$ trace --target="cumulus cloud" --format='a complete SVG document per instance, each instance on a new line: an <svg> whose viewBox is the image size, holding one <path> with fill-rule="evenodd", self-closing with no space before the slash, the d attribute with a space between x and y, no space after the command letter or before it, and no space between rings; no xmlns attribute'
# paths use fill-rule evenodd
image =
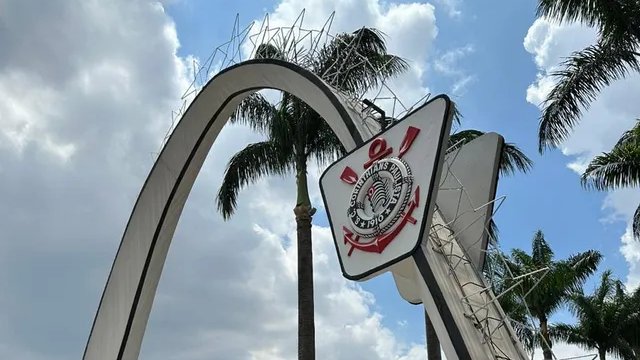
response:
<svg viewBox="0 0 640 360"><path fill-rule="evenodd" d="M453 18L458 19L462 16L462 12L460 8L461 6L462 1L460 0L436 0L436 3L440 6L442 6L443 10L447 13L449 17Z"/></svg>
<svg viewBox="0 0 640 360"><path fill-rule="evenodd" d="M128 216L171 121L170 115L188 84L187 60L177 56L179 43L174 24L159 2L114 0L109 2L51 1L36 4L17 0L2 2L0 43L4 44L0 59L0 240L0 358L45 360L80 358L100 296ZM261 182L240 195L241 206L233 220L223 224L212 202L228 156L258 137L242 127L226 127L206 163L184 211L162 277L142 351L142 359L200 359L219 358L290 359L296 356L296 253L291 190L294 182L277 178ZM328 227L314 227L314 245L318 357L336 359L423 359L424 346L405 343L383 325L383 316L375 311L375 296L341 277ZM414 61L403 92L419 98L424 92L422 70L437 29L431 4L385 4L374 1L339 2L305 1L310 22L325 18L334 7L338 12L335 30L342 31L365 25L374 26L389 34L391 51ZM284 1L277 6L272 18L290 24L304 2ZM317 188L312 189L314 201L319 201ZM417 34L425 41L415 43Z"/></svg>
<svg viewBox="0 0 640 360"><path fill-rule="evenodd" d="M0 41L4 50L0 53L0 188L0 284L0 358L43 359L61 359L78 358L82 352L103 284L130 208L152 161L152 152L157 150L171 110L185 85L183 62L175 56L178 44L175 28L158 3L114 1L108 3L55 1L40 3L4 0L0 14Z"/></svg>
<svg viewBox="0 0 640 360"><path fill-rule="evenodd" d="M619 138L622 133L632 127L635 121L640 115L640 104L636 100L640 91L640 75L635 73L625 79L615 82L603 90L589 108L584 111L581 122L561 147L562 152L569 157L568 167L578 173L582 172L593 157L605 151L609 151ZM536 79L527 89L526 98L528 102L541 108L542 102L555 84L555 80L552 74L558 67L562 60L572 53L594 42L597 34L595 30L579 24L560 24L544 19L537 19L529 29L524 41L524 47L532 56L539 70ZM627 189L610 192L602 206L608 213L605 218L606 222L614 219L629 222L640 200L640 195L636 189ZM622 238L622 245L620 250L629 264L628 282L632 285L637 285L640 274L639 260L637 256L638 245L630 242L630 233L628 230Z"/></svg>
<svg viewBox="0 0 640 360"><path fill-rule="evenodd" d="M433 63L433 67L436 72L446 77L453 79L453 83L451 87L451 92L455 95L462 95L470 84L476 79L476 75L470 75L460 66L459 62L473 53L475 49L470 43L462 47L452 49L445 52L435 59Z"/></svg>

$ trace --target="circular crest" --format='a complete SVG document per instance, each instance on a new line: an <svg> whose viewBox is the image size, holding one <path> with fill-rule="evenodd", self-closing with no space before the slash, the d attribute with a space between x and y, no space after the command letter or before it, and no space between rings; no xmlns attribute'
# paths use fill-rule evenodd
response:
<svg viewBox="0 0 640 360"><path fill-rule="evenodd" d="M399 158L393 157L379 160L372 164L360 177L354 186L350 199L348 214L351 226L355 233L364 238L372 238L386 233L397 223L410 200L413 180L410 168L406 162Z"/></svg>

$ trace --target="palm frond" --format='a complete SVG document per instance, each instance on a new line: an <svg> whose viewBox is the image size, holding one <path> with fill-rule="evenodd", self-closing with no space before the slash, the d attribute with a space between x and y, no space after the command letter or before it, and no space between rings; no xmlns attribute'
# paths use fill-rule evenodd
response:
<svg viewBox="0 0 640 360"><path fill-rule="evenodd" d="M250 95L241 102L234 113L231 115L230 120L233 123L238 123L247 125L253 130L263 134L267 132L273 118L277 112L276 108L259 93L256 92Z"/></svg>
<svg viewBox="0 0 640 360"><path fill-rule="evenodd" d="M602 259L602 255L600 252L593 250L589 250L584 252L571 256L566 260L559 263L559 266L565 266L569 269L563 275L563 281L573 290L578 289L590 275L594 273L597 269L597 267Z"/></svg>
<svg viewBox="0 0 640 360"><path fill-rule="evenodd" d="M300 114L295 112L295 110L302 106L308 106L291 94L284 92L281 100L276 111L269 122L267 132L268 139L276 145L281 152L291 151L297 139L296 132L297 123L300 119Z"/></svg>
<svg viewBox="0 0 640 360"><path fill-rule="evenodd" d="M499 238L499 229L493 218L492 217L487 225L487 227L486 232L489 239L489 242L497 242Z"/></svg>
<svg viewBox="0 0 640 360"><path fill-rule="evenodd" d="M469 130L464 130L456 132L450 135L448 147L450 148L455 145L457 149L458 148L463 145L468 143L485 134L485 132L477 130L471 129L467 129Z"/></svg>
<svg viewBox="0 0 640 360"><path fill-rule="evenodd" d="M502 160L500 164L500 170L501 174L506 175L513 175L517 171L525 173L529 172L533 166L533 161L528 157L524 153L519 147L512 143L505 143L503 148L502 155Z"/></svg>
<svg viewBox="0 0 640 360"><path fill-rule="evenodd" d="M275 45L271 43L263 43L258 46L255 53L255 58L260 59L278 59L283 60L286 58L282 50Z"/></svg>
<svg viewBox="0 0 640 360"><path fill-rule="evenodd" d="M612 276L612 272L609 268L601 275L601 279L600 284L596 290L594 295L597 300L602 303L605 299L611 295L615 288L615 283Z"/></svg>
<svg viewBox="0 0 640 360"><path fill-rule="evenodd" d="M611 152L605 153L595 157L590 163L581 177L582 185L588 188L594 188L598 190L610 190L625 187L631 187L640 186L640 142L630 141L627 137L626 141L622 141L613 148Z"/></svg>
<svg viewBox="0 0 640 360"><path fill-rule="evenodd" d="M573 325L562 324L555 326L552 335L564 341L578 345L586 348L597 349L603 352L615 355L621 359L635 359L633 347L637 345L638 325L640 320L638 303L634 297L635 293L631 296L627 294L621 281L613 277L611 271L607 270L602 275L598 286L591 295L585 295L580 288L570 296L569 309L577 318L577 323Z"/></svg>
<svg viewBox="0 0 640 360"><path fill-rule="evenodd" d="M533 330L534 327L530 324L523 323L512 321L511 324L514 329L518 338L527 352L532 353L536 348L541 346L540 336Z"/></svg>
<svg viewBox="0 0 640 360"><path fill-rule="evenodd" d="M599 24L602 11L602 5L606 2L608 6L610 2L606 1L565 0L561 1L555 0L538 0L537 15L542 16L562 22L563 21L571 22L576 21L582 21L586 23L586 25L593 26Z"/></svg>
<svg viewBox="0 0 640 360"><path fill-rule="evenodd" d="M532 246L532 253L531 257L534 264L540 267L543 266L547 266L551 264L554 255L553 251L546 241L543 233L541 230L537 230L533 237Z"/></svg>
<svg viewBox="0 0 640 360"><path fill-rule="evenodd" d="M532 270L535 270L536 265L535 265L531 256L524 251L520 249L511 249L511 257L514 263L514 265L518 267L517 272L514 272L514 275L520 275Z"/></svg>
<svg viewBox="0 0 640 360"><path fill-rule="evenodd" d="M640 40L640 35L638 27L637 20L640 16L640 4L635 0L615 0L617 1L603 0L539 0L538 5L537 12L539 16L543 16L561 22L565 21L570 22L576 21L591 27L597 27L602 37L613 38L625 38L634 37Z"/></svg>
<svg viewBox="0 0 640 360"><path fill-rule="evenodd" d="M237 205L237 199L240 189L268 175L284 175L293 171L293 153L284 153L277 145L270 141L265 141L248 145L233 156L230 160L228 164L224 175L222 184L217 195L217 207L225 220L232 216Z"/></svg>
<svg viewBox="0 0 640 360"><path fill-rule="evenodd" d="M559 80L545 100L539 127L539 150L541 154L546 148L556 147L568 136L570 131L577 123L582 113L582 109L586 109L596 97L601 88L608 85L613 81L621 78L627 75L630 69L640 72L640 61L632 45L624 43L605 43L601 42L574 53L563 63L564 69L552 74Z"/></svg>
<svg viewBox="0 0 640 360"><path fill-rule="evenodd" d="M453 122L453 125L459 126L461 124L463 116L459 109L459 108L456 103L452 101L451 106L451 114Z"/></svg>
<svg viewBox="0 0 640 360"><path fill-rule="evenodd" d="M608 8L615 6L615 2L604 0L591 0L587 1L581 0L538 0L537 15L542 16L559 21L564 21L571 22L578 21L590 26L598 26L604 21L603 16Z"/></svg>
<svg viewBox="0 0 640 360"><path fill-rule="evenodd" d="M621 137L618 141L616 145L617 146L630 142L640 143L640 119L637 119L635 124L633 128L623 133Z"/></svg>
<svg viewBox="0 0 640 360"><path fill-rule="evenodd" d="M638 360L638 355L634 351L633 347L626 339L622 337L617 337L615 342L615 346L609 352L616 357L623 360Z"/></svg>
<svg viewBox="0 0 640 360"><path fill-rule="evenodd" d="M572 294L569 298L568 307L571 312L576 316L579 322L586 323L592 320L598 319L602 315L601 304L594 300L592 296L586 296L581 293L577 292Z"/></svg>
<svg viewBox="0 0 640 360"><path fill-rule="evenodd" d="M528 157L513 143L505 143L502 150L501 161L499 165L499 170L501 175L506 176L513 175L516 171L520 171L524 173L530 171L533 165L533 161ZM468 129L451 134L449 140L449 149L452 151L468 143L485 134L486 133L478 130Z"/></svg>
<svg viewBox="0 0 640 360"><path fill-rule="evenodd" d="M561 323L552 325L550 328L550 337L556 341L561 341L576 345L583 346L589 348L593 348L595 344L584 334L584 330L578 325L574 325L568 324Z"/></svg>
<svg viewBox="0 0 640 360"><path fill-rule="evenodd" d="M353 94L361 94L372 88L379 86L381 81L406 71L409 67L407 62L400 57L386 53L386 45L382 33L375 29L365 27L352 33L339 34L329 43L320 50L317 58L312 66L314 72L341 90Z"/></svg>
<svg viewBox="0 0 640 360"><path fill-rule="evenodd" d="M308 134L306 152L308 156L313 157L320 166L324 166L346 153L345 149L333 131L328 125L325 120L318 116L313 118L313 127Z"/></svg>
<svg viewBox="0 0 640 360"><path fill-rule="evenodd" d="M633 220L632 227L633 234L635 239L638 240L640 239L640 205L639 205L634 214Z"/></svg>

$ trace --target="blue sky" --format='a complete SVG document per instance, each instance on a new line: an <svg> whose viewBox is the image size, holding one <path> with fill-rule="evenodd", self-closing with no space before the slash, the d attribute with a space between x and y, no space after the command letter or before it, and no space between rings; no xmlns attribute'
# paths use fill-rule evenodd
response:
<svg viewBox="0 0 640 360"><path fill-rule="evenodd" d="M203 59L229 36L237 13L242 24L261 19L267 11L275 22L290 24L303 5L310 25L322 22L334 8L338 32L376 25L389 34L389 47L411 61L412 68L400 93L414 100L428 92L450 94L465 115L462 127L498 132L522 148L536 163L530 174L501 178L498 194L508 196L497 217L502 248L529 248L532 234L540 228L559 257L594 248L605 254L600 270L610 268L632 288L640 283L640 246L629 239L629 216L640 201L637 189L610 193L587 192L580 187L578 171L591 157L608 149L640 113L638 76L616 83L598 98L574 134L560 149L538 154L536 137L540 102L552 81L548 75L563 57L593 40L593 30L535 19L535 1L500 1L490 4L459 0L436 0L421 3L385 2L373 0L327 1L307 0L215 2L202 0L85 2L55 1L44 3L0 0L0 45L9 51L0 52L0 177L3 181L0 194L0 358L47 359L79 358L108 272L130 210L171 121L170 111L179 107L179 96L189 83L191 58ZM238 126L224 129L198 179L179 226L165 268L143 346L141 359L291 359L295 346L295 293L293 231L291 180L269 179L242 193L237 217L223 224L212 203L228 156L259 137ZM316 276L319 352L327 358L423 359L424 328L421 308L402 302L389 275L356 285L341 278L323 213L316 216ZM582 354L569 346L558 346L559 356ZM565 311L554 319L571 320Z"/></svg>

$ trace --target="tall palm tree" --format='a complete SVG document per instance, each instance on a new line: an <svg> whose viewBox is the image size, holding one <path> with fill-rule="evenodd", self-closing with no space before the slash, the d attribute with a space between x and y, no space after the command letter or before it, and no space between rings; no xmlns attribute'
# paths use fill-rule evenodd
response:
<svg viewBox="0 0 640 360"><path fill-rule="evenodd" d="M503 147L501 161L499 165L499 171L500 175L513 175L516 171L527 172L531 169L533 163L514 143L505 143ZM432 360L441 360L440 342L428 316L425 310L425 319L427 354L427 359ZM453 151L453 145L457 148L466 144L485 134L486 133L478 130L469 129L456 132L450 135L449 142L449 151ZM492 233L491 236L495 238L497 229L492 219L489 228ZM460 123L461 115L454 105L454 121Z"/></svg>
<svg viewBox="0 0 640 360"><path fill-rule="evenodd" d="M256 92L240 104L230 121L247 124L256 131L266 136L267 140L249 145L234 155L229 161L217 198L218 209L226 220L235 212L239 190L269 175L295 175L297 196L294 212L297 225L298 299L298 358L304 360L315 359L315 344L311 224L314 211L309 196L307 176L307 164L314 159L322 166L344 153L344 148L326 122L311 108L291 94L283 93L278 105L272 104ZM313 59L306 59L304 66L321 77L335 75L336 71L342 72L340 82L331 80L333 85L345 92L353 94L363 93L375 86L382 80L400 73L408 68L406 62L398 57L387 53L385 43L381 33L373 29L364 28L352 33L341 34L319 50ZM282 51L271 45L262 45L257 52L257 57L284 58ZM360 57L353 56L360 53Z"/></svg>
<svg viewBox="0 0 640 360"><path fill-rule="evenodd" d="M514 277L534 273L521 279L522 283L515 289L525 300L532 316L536 318L540 327L540 336L537 340L542 348L545 360L551 360L553 355L551 350L552 344L549 329L549 317L565 303L573 292L577 290L596 269L601 259L601 254L596 251L591 250L573 255L567 259L559 260L554 260L554 253L544 237L542 231L538 230L533 237L531 255L520 249L513 249L509 257L505 259L506 265ZM547 267L547 272L533 272Z"/></svg>
<svg viewBox="0 0 640 360"><path fill-rule="evenodd" d="M551 333L554 338L589 349L597 349L600 360L605 360L608 353L624 360L630 360L637 359L636 355L640 354L634 354L633 345L629 340L630 331L638 335L637 327L640 316L638 310L639 304L632 301L632 297L627 294L621 281L613 278L610 269L602 274L600 285L596 289L592 295L586 295L580 290L570 296L569 308L577 318L577 324L558 324L552 327Z"/></svg>
<svg viewBox="0 0 640 360"><path fill-rule="evenodd" d="M584 187L600 190L612 190L624 187L640 187L640 118L634 127L630 130L624 133L622 137L610 152L606 152L594 158L590 163L581 178ZM635 238L640 240L640 204L634 214L632 229Z"/></svg>
<svg viewBox="0 0 640 360"><path fill-rule="evenodd" d="M614 81L625 77L631 72L640 72L640 0L538 0L538 15L558 21L579 22L598 29L598 38L595 44L573 54L562 63L563 68L553 74L558 81L545 100L539 126L539 149L542 153L545 148L556 147L567 138L571 130L579 121L582 113L596 98L601 89Z"/></svg>

